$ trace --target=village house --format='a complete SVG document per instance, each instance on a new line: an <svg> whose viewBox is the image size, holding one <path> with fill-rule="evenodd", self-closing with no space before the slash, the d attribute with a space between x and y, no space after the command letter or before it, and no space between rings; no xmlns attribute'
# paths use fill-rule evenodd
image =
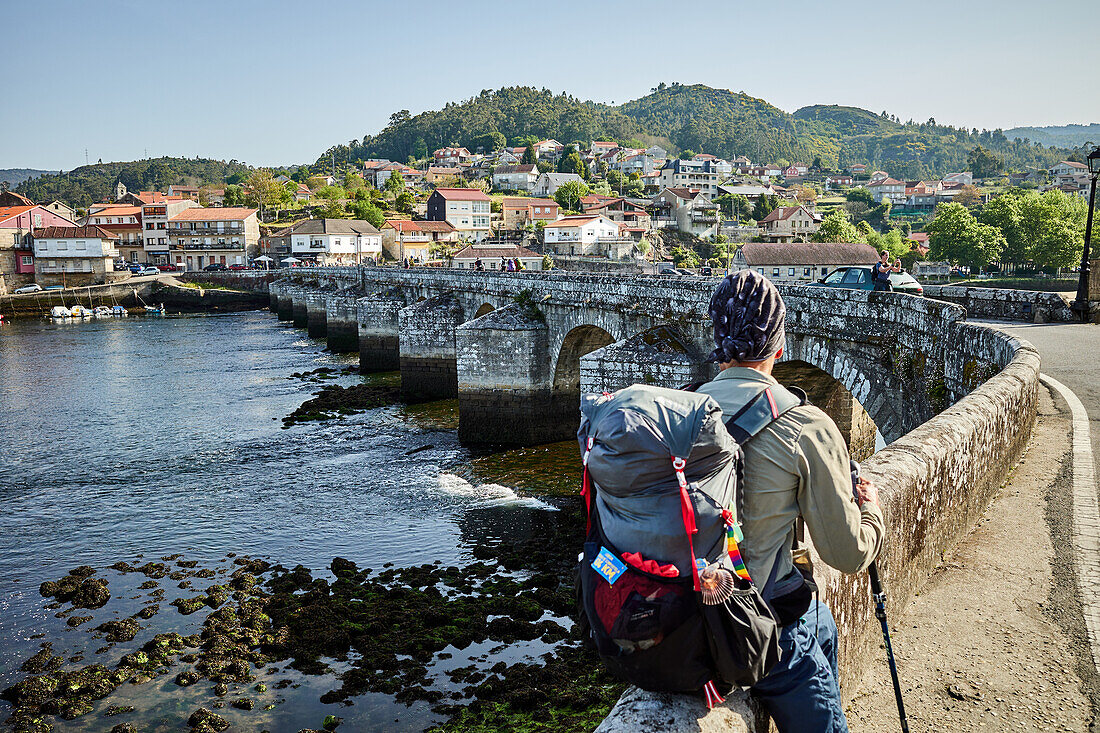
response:
<svg viewBox="0 0 1100 733"><path fill-rule="evenodd" d="M672 227L682 232L691 234L698 237L709 237L717 233L719 219L717 206L705 192L695 189L680 187L665 187L655 196L650 207L653 225L657 227Z"/></svg>
<svg viewBox="0 0 1100 733"><path fill-rule="evenodd" d="M623 240L621 236L619 224L602 215L585 215L564 216L544 227L544 243L548 249L558 254L568 255L610 256L619 253ZM611 257L616 260L621 257Z"/></svg>
<svg viewBox="0 0 1100 733"><path fill-rule="evenodd" d="M731 268L735 270L752 269L766 276L777 284L803 284L819 280L839 267L873 265L879 258L874 248L867 244L833 243L744 243L731 259Z"/></svg>
<svg viewBox="0 0 1100 733"><path fill-rule="evenodd" d="M696 189L710 196L717 194L718 185L723 177L718 171L712 160L693 160L669 159L660 170L660 184L662 188L685 188Z"/></svg>
<svg viewBox="0 0 1100 733"><path fill-rule="evenodd" d="M3 201L18 201L20 205L0 205L0 293L6 293L15 288L34 282L35 270L34 253L30 235L32 231L50 226L75 227L75 223L60 216L39 205L33 204L23 197L11 192L3 192Z"/></svg>
<svg viewBox="0 0 1100 733"><path fill-rule="evenodd" d="M256 209L239 207L202 208L195 207L183 209L169 218L167 231L169 260L178 267L188 271L201 270L209 264L236 265L247 265L258 253L259 228ZM157 250L149 250L147 239L146 255L152 257L161 257Z"/></svg>
<svg viewBox="0 0 1100 733"><path fill-rule="evenodd" d="M668 151L659 145L652 145L644 151L646 155L654 159L667 159L668 155Z"/></svg>
<svg viewBox="0 0 1100 733"><path fill-rule="evenodd" d="M462 168L455 166L430 166L426 172L424 179L427 184L437 184L461 176L463 172Z"/></svg>
<svg viewBox="0 0 1100 733"><path fill-rule="evenodd" d="M762 237L768 242L793 242L799 239L808 237L820 229L821 217L804 206L780 207L774 210L758 222L762 230Z"/></svg>
<svg viewBox="0 0 1100 733"><path fill-rule="evenodd" d="M426 217L430 221L446 221L464 238L479 241L487 237L490 230L491 215L490 208L491 198L479 189L449 188L437 188L428 199Z"/></svg>
<svg viewBox="0 0 1100 733"><path fill-rule="evenodd" d="M386 220L381 230L383 251L388 258L399 262L408 257L417 262L426 262L431 258L430 247L435 243L459 241L458 232L446 221L417 221L401 219Z"/></svg>
<svg viewBox="0 0 1100 733"><path fill-rule="evenodd" d="M79 226L48 226L35 230L32 236L35 261L35 281L42 286L59 285L65 286L86 285L104 283L114 271L114 260L119 254L115 246L115 235L94 225Z"/></svg>
<svg viewBox="0 0 1100 733"><path fill-rule="evenodd" d="M99 227L113 236L121 258L128 262L144 261L143 231L141 215L142 207L125 204L95 204L89 207L89 215L80 223Z"/></svg>
<svg viewBox="0 0 1100 733"><path fill-rule="evenodd" d="M519 230L535 224L540 221L546 223L554 221L559 217L560 206L553 199L513 197L505 197L502 202L503 226L504 230Z"/></svg>
<svg viewBox="0 0 1100 733"><path fill-rule="evenodd" d="M518 259L524 270L542 271L543 256L524 247L517 245L507 245L495 244L475 244L469 245L457 252L451 259L451 266L456 269L475 270L479 259L484 270L497 270L506 269L506 260Z"/></svg>
<svg viewBox="0 0 1100 733"><path fill-rule="evenodd" d="M598 197L596 201L587 201L582 198L582 206L585 214L600 214L606 216L616 222L630 227L632 231L649 229L650 215L645 204L619 197Z"/></svg>
<svg viewBox="0 0 1100 733"><path fill-rule="evenodd" d="M528 192L532 191L540 174L535 164L522 164L498 166L493 172L492 177L493 187L498 190L520 190Z"/></svg>
<svg viewBox="0 0 1100 733"><path fill-rule="evenodd" d="M841 187L849 187L854 185L854 177L850 174L832 174L825 177L825 190L834 190Z"/></svg>
<svg viewBox="0 0 1100 733"><path fill-rule="evenodd" d="M847 169L853 176L862 175L866 173L867 169L867 165L863 164L851 164Z"/></svg>
<svg viewBox="0 0 1100 733"><path fill-rule="evenodd" d="M304 220L289 230L291 256L304 261L324 265L359 264L369 261L378 262L381 258L383 249L381 232L366 220L317 218Z"/></svg>
<svg viewBox="0 0 1100 733"><path fill-rule="evenodd" d="M188 198L197 202L199 201L199 187L188 186L181 184L172 184L168 186L167 197L173 197Z"/></svg>
<svg viewBox="0 0 1100 733"><path fill-rule="evenodd" d="M973 185L974 181L972 172L964 172L954 173L947 175L942 178L943 182L958 183L964 185Z"/></svg>
<svg viewBox="0 0 1100 733"><path fill-rule="evenodd" d="M866 186L867 190L871 193L873 200L879 204L888 199L892 204L899 205L904 204L906 200L905 187L905 182L887 176L885 177L872 177L872 179Z"/></svg>
<svg viewBox="0 0 1100 733"><path fill-rule="evenodd" d="M590 146L589 151L594 158L597 159L619 147L617 143L610 141L593 141Z"/></svg>
<svg viewBox="0 0 1100 733"><path fill-rule="evenodd" d="M1061 176L1071 176L1077 174L1087 173L1089 168L1083 163L1063 160L1048 169L1049 174L1054 178Z"/></svg>
<svg viewBox="0 0 1100 733"><path fill-rule="evenodd" d="M194 208L199 208L199 204L193 200L175 197L169 198L162 197L157 200L141 204L142 242L142 255L132 249L128 249L129 257L128 262L134 263L143 262L153 264L166 264L173 262L168 229L170 220L184 211Z"/></svg>
<svg viewBox="0 0 1100 733"><path fill-rule="evenodd" d="M547 172L539 175L534 186L533 194L540 197L553 196L561 185L569 181L583 182L583 178L579 175L574 173L563 173Z"/></svg>
<svg viewBox="0 0 1100 733"><path fill-rule="evenodd" d="M433 151L434 164L438 166L453 166L470 160L472 156L469 150L463 147L446 147Z"/></svg>
<svg viewBox="0 0 1100 733"><path fill-rule="evenodd" d="M537 142L534 147L537 158L555 160L560 156L565 146L561 143L552 139L548 139Z"/></svg>
<svg viewBox="0 0 1100 733"><path fill-rule="evenodd" d="M44 205L43 208L67 220L74 221L76 220L76 210L60 201L55 200L48 204Z"/></svg>
<svg viewBox="0 0 1100 733"><path fill-rule="evenodd" d="M297 202L309 202L312 196L312 193L307 185L303 183L298 183L294 189L293 194L294 200Z"/></svg>

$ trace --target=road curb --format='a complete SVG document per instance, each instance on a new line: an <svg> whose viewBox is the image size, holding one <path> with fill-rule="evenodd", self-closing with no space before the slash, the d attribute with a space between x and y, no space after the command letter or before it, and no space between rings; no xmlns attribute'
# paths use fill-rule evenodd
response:
<svg viewBox="0 0 1100 733"><path fill-rule="evenodd" d="M1093 454L1090 437L1090 423L1086 408L1074 392L1057 380L1045 374L1040 374L1041 382L1059 394L1067 403L1071 412L1072 438L1072 493L1073 501L1072 538L1078 595L1082 603L1082 609L1094 671L1100 672L1100 505L1098 501Z"/></svg>

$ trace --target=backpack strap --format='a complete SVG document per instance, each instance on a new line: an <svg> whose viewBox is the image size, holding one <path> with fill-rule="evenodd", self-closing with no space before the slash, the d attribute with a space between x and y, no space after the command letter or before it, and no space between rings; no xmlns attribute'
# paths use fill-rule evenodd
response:
<svg viewBox="0 0 1100 733"><path fill-rule="evenodd" d="M586 441L586 448L582 458L583 472L582 481L582 485L580 494L585 503L586 513L586 537L590 534L591 528L592 498L592 484L587 466L590 454L594 444L594 436L588 435Z"/></svg>
<svg viewBox="0 0 1100 733"><path fill-rule="evenodd" d="M694 590L698 592L701 588L698 568L694 552L692 535L697 532L693 506L687 490L688 484L684 471L686 462L684 458L672 456L672 462L679 486L682 520L689 544L689 548Z"/></svg>
<svg viewBox="0 0 1100 733"><path fill-rule="evenodd" d="M756 435L786 412L807 402L806 393L798 388L790 389L766 385L724 423L730 434L739 444L743 444Z"/></svg>

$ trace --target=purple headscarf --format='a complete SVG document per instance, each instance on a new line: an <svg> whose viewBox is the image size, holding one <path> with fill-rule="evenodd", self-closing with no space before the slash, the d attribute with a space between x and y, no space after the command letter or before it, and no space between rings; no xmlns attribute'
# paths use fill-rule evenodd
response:
<svg viewBox="0 0 1100 733"><path fill-rule="evenodd" d="M784 343L785 306L777 289L771 281L753 270L743 270L723 278L712 296L709 313L713 323L716 348L708 357L707 362L761 362L778 352Z"/></svg>

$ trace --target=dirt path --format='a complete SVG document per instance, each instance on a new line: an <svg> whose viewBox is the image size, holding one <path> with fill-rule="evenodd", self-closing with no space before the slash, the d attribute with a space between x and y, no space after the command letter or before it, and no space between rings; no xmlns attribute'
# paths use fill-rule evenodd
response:
<svg viewBox="0 0 1100 733"><path fill-rule="evenodd" d="M1072 557L1068 555L1072 489L1067 480L1070 425L1064 405L1056 405L1044 386L1040 395L1039 418L1028 452L974 530L942 562L919 595L904 609L890 609L891 629L911 731L1089 731L1099 697L1073 583ZM852 733L875 733L900 730L884 650L882 663L869 669L846 712Z"/></svg>

